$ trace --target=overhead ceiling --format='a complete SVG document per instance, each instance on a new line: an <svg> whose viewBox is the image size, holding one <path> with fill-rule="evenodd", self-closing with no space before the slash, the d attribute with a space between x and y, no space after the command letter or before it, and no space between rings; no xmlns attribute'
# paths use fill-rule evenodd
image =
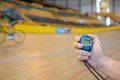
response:
<svg viewBox="0 0 120 80"><path fill-rule="evenodd" d="M42 0L21 0L24 1L31 2L35 2L40 3L44 1Z"/></svg>
<svg viewBox="0 0 120 80"><path fill-rule="evenodd" d="M68 9L68 8L61 6L56 5L45 2L43 1L45 0L23 0L21 1L33 2L39 3L45 5L43 6L51 7L55 7L61 9Z"/></svg>
<svg viewBox="0 0 120 80"><path fill-rule="evenodd" d="M42 0L33 0L31 1L40 2L44 0Z"/></svg>
<svg viewBox="0 0 120 80"><path fill-rule="evenodd" d="M42 2L44 0L28 0L31 1L38 2Z"/></svg>

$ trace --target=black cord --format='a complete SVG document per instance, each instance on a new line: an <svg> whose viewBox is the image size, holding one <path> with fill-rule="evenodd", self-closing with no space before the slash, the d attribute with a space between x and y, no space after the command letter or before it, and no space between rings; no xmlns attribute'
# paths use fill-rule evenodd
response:
<svg viewBox="0 0 120 80"><path fill-rule="evenodd" d="M104 77L94 69L89 63L89 62L86 60L84 62L86 66L92 74L96 77L96 75L94 75L91 69L93 69L93 71L95 71L98 74L99 77L101 77L104 80L105 80ZM91 67L89 68L89 67ZM90 68L92 68L90 69ZM99 79L97 78L99 80Z"/></svg>
<svg viewBox="0 0 120 80"><path fill-rule="evenodd" d="M91 73L95 76L97 80L99 80L99 79L96 75L90 68L88 64L84 61L85 66L86 66Z"/></svg>
<svg viewBox="0 0 120 80"><path fill-rule="evenodd" d="M88 61L84 61L96 72L99 76L100 77L104 80L105 80L103 76L92 67Z"/></svg>

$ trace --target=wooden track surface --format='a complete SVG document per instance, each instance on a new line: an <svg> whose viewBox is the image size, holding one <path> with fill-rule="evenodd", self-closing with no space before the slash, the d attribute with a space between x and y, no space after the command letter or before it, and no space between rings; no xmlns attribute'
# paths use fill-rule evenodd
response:
<svg viewBox="0 0 120 80"><path fill-rule="evenodd" d="M13 41L8 40L2 45L0 45L0 80L96 80L92 75L77 59L77 57L75 53L75 50L72 45L75 36L80 34L61 35L51 34L26 34L26 38L25 42L21 44L17 44ZM119 59L120 61L120 38L119 33L120 35L120 30L117 30L113 31L99 33L95 33L100 39L102 43L104 54L116 59Z"/></svg>

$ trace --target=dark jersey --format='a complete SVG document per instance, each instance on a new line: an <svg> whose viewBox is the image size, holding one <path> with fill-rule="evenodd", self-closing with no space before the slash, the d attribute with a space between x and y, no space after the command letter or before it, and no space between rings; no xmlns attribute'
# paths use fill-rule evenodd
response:
<svg viewBox="0 0 120 80"><path fill-rule="evenodd" d="M11 14L7 13L4 13L2 17L4 20L9 20L10 22L15 21L16 21L16 17L15 19Z"/></svg>

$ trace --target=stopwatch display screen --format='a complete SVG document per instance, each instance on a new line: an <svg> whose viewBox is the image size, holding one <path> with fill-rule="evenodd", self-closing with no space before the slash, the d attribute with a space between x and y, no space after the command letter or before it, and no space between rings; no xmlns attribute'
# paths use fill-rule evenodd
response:
<svg viewBox="0 0 120 80"><path fill-rule="evenodd" d="M83 39L83 43L86 44L90 44L90 40L86 39Z"/></svg>

